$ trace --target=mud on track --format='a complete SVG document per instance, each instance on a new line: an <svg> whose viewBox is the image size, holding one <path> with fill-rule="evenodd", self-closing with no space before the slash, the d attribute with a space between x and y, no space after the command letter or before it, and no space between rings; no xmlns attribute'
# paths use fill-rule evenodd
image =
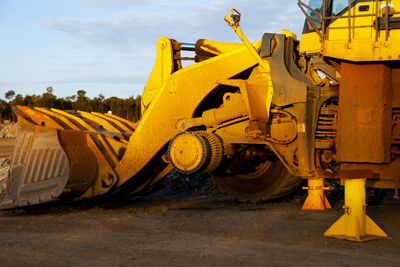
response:
<svg viewBox="0 0 400 267"><path fill-rule="evenodd" d="M333 266L337 265L358 266L400 266L400 203L392 200L368 207L368 213L392 238L364 243L356 243L322 237L322 233L342 214L342 200L332 200L335 209L325 212L307 212L299 210L305 194L299 194L277 201L258 204L246 204L234 202L216 192L203 176L200 182L194 186L177 181L160 192L146 196L95 200L69 204L57 203L15 210L0 212L0 261L2 266L19 266L23 265L46 266L122 266L189 266L272 266Z"/></svg>

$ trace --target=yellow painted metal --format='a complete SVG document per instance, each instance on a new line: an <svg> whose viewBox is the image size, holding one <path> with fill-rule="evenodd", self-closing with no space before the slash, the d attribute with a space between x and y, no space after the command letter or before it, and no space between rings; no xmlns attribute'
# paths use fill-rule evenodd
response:
<svg viewBox="0 0 400 267"><path fill-rule="evenodd" d="M182 122L188 121L192 118L195 110L203 99L216 87L219 80L226 80L243 71L257 64L257 62L251 55L249 51L245 46L237 49L184 68L173 73L165 82L153 99L151 104L143 115L140 123L136 130L130 138L130 140L135 140L129 142L126 152L120 163L116 168L119 178L119 186L132 177L142 169L168 142L173 137L186 125ZM256 49L260 48L261 42L253 43Z"/></svg>
<svg viewBox="0 0 400 267"><path fill-rule="evenodd" d="M314 32L310 32L312 33L303 33L301 37L300 44L300 53L309 54L317 53L321 53L321 45L320 38L318 34Z"/></svg>
<svg viewBox="0 0 400 267"><path fill-rule="evenodd" d="M133 133L133 131L123 123L121 121L114 118L98 112L92 112L90 113L105 120L112 124L114 124L117 128L118 126L119 131L122 131L128 133Z"/></svg>
<svg viewBox="0 0 400 267"><path fill-rule="evenodd" d="M156 46L157 55L153 69L142 93L141 105L142 104L141 108L142 114L147 110L150 104L162 86L168 78L174 71L173 50L171 40L166 37L162 37L158 39Z"/></svg>
<svg viewBox="0 0 400 267"><path fill-rule="evenodd" d="M239 27L240 13L233 9L225 19L244 44L221 43L204 40L198 44L198 48L216 56L182 69L174 69L174 58L173 41L165 37L160 38L157 43L157 58L152 72L143 92L142 103L142 119L139 126L115 115L77 111L82 116L75 116L68 112L54 109L48 110L40 108L31 109L20 107L22 111L38 125L59 129L53 132L52 138L61 144L69 156L70 164L76 175L86 174L84 166L95 165L89 177L93 179L88 187L76 198L84 198L106 193L113 187L119 187L132 178L133 185L137 176L144 174L135 186L134 193L147 188L172 171L172 166L167 160L161 162L169 140L188 127L203 126L218 131L218 135L225 141L243 144L267 144L279 156L273 144L269 143L267 138L250 138L249 122L257 121L270 122L272 137L279 136L279 132L285 132L287 137L290 128L273 129L274 119L270 119L270 109L274 90L271 77L270 58L261 58L258 52L262 41L251 44ZM326 56L357 61L394 59L390 54L399 52L400 46L396 29L392 31L387 42L381 33L378 40L374 42L371 20L364 18L355 18L352 25L357 25L352 31L353 38L347 39L348 25L341 18L328 26L326 37L321 44L317 33L304 34L302 38L301 49L302 53L312 53L320 51ZM365 179L345 180L345 214L329 229L325 232L325 236L341 238L357 241L388 237L365 213ZM188 172L205 167L205 171L212 171L217 168L223 158L223 147L218 137L207 132L198 135L180 134L170 144L170 160L178 169ZM302 209L307 210L323 210L331 207L324 193L324 178L308 179L308 196ZM216 88L222 85L238 87L240 93L225 93L222 106L204 111L201 117L192 118L202 102ZM128 133L129 143L103 131L96 131L99 125L107 131ZM232 78L253 67L252 71L247 80ZM289 142L293 141L297 136L295 120L288 117L289 126L294 123L294 132ZM158 163L162 163L156 173L148 171ZM297 39L293 33L283 30L282 34ZM86 162L82 155L92 155L91 160ZM207 157L211 157L209 166L204 165ZM65 128L84 131L61 131ZM209 149L202 138L211 144ZM281 158L283 164L288 164ZM84 183L86 176L80 182Z"/></svg>
<svg viewBox="0 0 400 267"><path fill-rule="evenodd" d="M78 112L81 116L85 118L93 121L97 123L102 126L105 130L113 132L120 132L120 130L109 122L109 121L100 117L96 116L93 114L83 111L78 111Z"/></svg>
<svg viewBox="0 0 400 267"><path fill-rule="evenodd" d="M112 186L117 182L117 175L113 167L114 167L113 163L110 158L110 156L99 148L95 141L95 137L88 134L87 136L86 134L87 144L90 149L95 156L97 171L95 180L91 187L78 198L76 199L81 199L88 198L93 196L100 195L107 193ZM70 159L73 165L73 160L79 161L86 160L82 158L76 158L74 159Z"/></svg>
<svg viewBox="0 0 400 267"><path fill-rule="evenodd" d="M294 38L292 39L297 40L297 35L294 33L288 30L284 29L282 29L281 31L281 35L282 34L289 38Z"/></svg>
<svg viewBox="0 0 400 267"><path fill-rule="evenodd" d="M208 127L220 124L223 122L227 121L247 115L247 109L245 105L245 98L241 94L235 93L236 94L230 93L226 93L223 98L223 105L218 108L208 110L203 113L201 119L201 123ZM234 86L238 85L234 82L239 82L244 80L229 80L220 82L218 83ZM232 83L226 82L228 81L232 81Z"/></svg>
<svg viewBox="0 0 400 267"><path fill-rule="evenodd" d="M205 173L210 173L217 169L221 162L224 154L223 151L223 146L221 141L219 137L214 134L204 131L197 131L196 133L203 137L206 141L207 142L210 149L209 154L208 153L209 160L206 167L202 172Z"/></svg>
<svg viewBox="0 0 400 267"><path fill-rule="evenodd" d="M33 123L26 113L20 110L17 112L19 128L14 147L14 151L11 160L10 179L7 188L7 192L0 202L0 209L5 209L37 204L50 201L59 197L67 183L69 178L70 167L67 156L57 138L59 130L55 128L42 126Z"/></svg>
<svg viewBox="0 0 400 267"><path fill-rule="evenodd" d="M64 149L69 156L71 171L70 176L77 176L87 177L87 173L85 168L76 168L75 165L84 166L80 162L86 161L89 168L96 170L91 176L95 177L94 182L89 189L76 199L81 199L90 197L108 192L111 186L117 182L117 176L113 168L118 164L117 158L119 149L126 147L126 141L122 140L119 142L111 138L107 135L98 134L94 128L82 119L67 112L53 109L49 110L42 108L32 108L18 106L19 114L18 120L22 123L25 120L20 117L23 117L32 120L42 129L56 129L60 130L69 129L73 131L59 131L60 137L63 141ZM76 125L86 125L82 129L92 130L82 135L81 129ZM42 159L46 161L56 160L44 155ZM90 160L87 158L83 159L82 156L94 155ZM80 154L79 150L86 151L81 153ZM53 140L48 139L48 142L52 142ZM100 142L103 146L98 146ZM69 126L64 128L62 125ZM87 154L88 150L91 153Z"/></svg>
<svg viewBox="0 0 400 267"><path fill-rule="evenodd" d="M64 129L64 127L49 116L37 110L24 106L19 106L18 104L17 109L18 110L29 116L29 118L35 122L38 125L46 126L55 129Z"/></svg>
<svg viewBox="0 0 400 267"><path fill-rule="evenodd" d="M126 119L120 117L113 114L106 113L103 115L107 115L105 116L110 117L119 121L124 124L131 129L132 133L137 127L137 124Z"/></svg>
<svg viewBox="0 0 400 267"><path fill-rule="evenodd" d="M365 189L366 179L345 179L345 201L344 210L345 214L328 229L324 234L324 236L361 242L375 239L386 238L387 234L380 229L366 213Z"/></svg>
<svg viewBox="0 0 400 267"><path fill-rule="evenodd" d="M102 136L108 144L112 149L113 150L113 154L118 158L118 161L122 158L124 151L125 150L128 143L126 140L122 139L115 139L115 136L112 136L104 134Z"/></svg>
<svg viewBox="0 0 400 267"><path fill-rule="evenodd" d="M218 80L228 80L239 73L256 65L257 61L251 55L251 50L242 44L220 44L219 48L222 54L186 68L176 71L171 75L171 69L167 66L172 66L168 56L166 60L155 64L154 75L149 80L148 87L153 96L151 102L155 104L149 105L142 118L141 123L131 137L127 149L120 143L125 140L118 141L112 140L108 135L88 134L87 144L96 156L98 164L103 170L98 174L107 178L105 174L114 172L105 165L115 169L115 175L118 179L118 187L131 178L132 178L150 162L153 158L181 129L180 122L187 121L193 119L193 113L201 102L212 90L218 86ZM79 115L64 111L51 109L55 116L71 123L77 128L94 132L101 125L106 130L119 133L123 127L118 122L124 123L125 127L135 128L137 126L111 114L96 114L80 111ZM87 192L81 197L87 197L102 191L101 179L96 180L94 192ZM156 176L157 180L170 171L172 167L166 167ZM261 46L261 40L251 45L255 52ZM172 55L171 49L168 53L162 51L164 59L167 54ZM163 37L161 40L167 41L167 47L172 42ZM239 116L247 115L246 109L244 109ZM231 116L230 111L224 111L225 115ZM101 145L102 149L98 150L95 146ZM92 141L98 138L97 143ZM158 85L161 88L155 89Z"/></svg>
<svg viewBox="0 0 400 267"><path fill-rule="evenodd" d="M322 210L331 209L331 206L325 195L324 191L329 189L330 188L324 186L324 178L309 178L308 181L308 187L303 187L303 189L307 189L308 191L308 195L302 207L302 210Z"/></svg>
<svg viewBox="0 0 400 267"><path fill-rule="evenodd" d="M348 11L342 15L343 18L338 19L328 26L327 33L328 37L323 44L323 56L338 58L353 61L369 61L392 60L399 60L400 50L400 29L394 29L390 30L390 34L388 40L386 40L385 30L381 30L378 35L378 40L375 40L374 20L373 17L361 17L355 18L350 21L351 33L351 38L349 42L349 30ZM368 3L362 2L355 5L350 11L352 15L361 15L366 13L359 11L359 5L369 5L372 14L375 14L378 7L378 13L380 18L384 18L383 11L380 5L385 3L379 1L377 8L376 1L372 1ZM392 1L398 10L400 7L400 0ZM397 14L392 17L397 17Z"/></svg>
<svg viewBox="0 0 400 267"><path fill-rule="evenodd" d="M255 84L252 86L259 88L266 88L263 93L259 95L265 97L265 107L263 120L268 121L271 104L274 90L273 91L273 86L271 74L271 69L268 61L261 58L257 50L249 41L241 30L239 26L240 17L241 15L236 9L232 8L227 18L225 15L224 19L232 28L238 36L242 41L245 46L249 51L251 55L258 63L257 70L254 70L252 74L253 76L251 80ZM264 102L263 100L259 102Z"/></svg>
<svg viewBox="0 0 400 267"><path fill-rule="evenodd" d="M35 107L33 108L39 111L49 115L55 117L60 120L64 123L69 127L74 130L81 130L75 124L66 118L66 117L59 114L55 112L48 109L37 107Z"/></svg>
<svg viewBox="0 0 400 267"><path fill-rule="evenodd" d="M52 108L51 107L51 111L55 112L64 116L76 122L77 126L78 124L82 130L85 129L91 131L96 131L95 128L90 125L82 119L69 113L65 111L60 110Z"/></svg>
<svg viewBox="0 0 400 267"><path fill-rule="evenodd" d="M110 165L114 168L119 163L118 156L118 152L121 147L126 147L125 143L118 142L112 138L109 137L104 135L100 135L98 139L101 143L106 153Z"/></svg>
<svg viewBox="0 0 400 267"><path fill-rule="evenodd" d="M239 87L242 99L243 99L247 112L246 113L251 121L262 121L267 122L269 119L269 114L272 97L271 99L269 92L273 91L272 83L270 79L266 78L266 76L271 74L260 73L260 68L255 68L247 80L235 79L231 79L223 81L219 81L220 85L221 84L232 86ZM234 114L234 112L231 112L227 114ZM240 112L238 108L236 112Z"/></svg>
<svg viewBox="0 0 400 267"><path fill-rule="evenodd" d="M18 181L12 183L13 193L8 195L6 203L0 201L0 208L4 208L25 205L43 203L59 197L63 192L68 193L71 199L77 200L107 193L113 188L118 179L118 175L115 170L126 150L127 142L122 135L128 135L132 133L118 133L104 131L99 125L107 125L108 130L119 130L118 126L114 129L109 128L112 123L116 125L121 124L124 119L113 119L117 117L105 117L98 115L81 113L87 117L71 112L67 112L54 109L50 110L43 108L33 108L18 106L14 109L21 127L17 137L24 139L22 148L18 148L17 154L21 153L26 156L26 151L32 147L32 141L39 150L34 152L34 159L20 166L14 166L18 171L13 173L21 179L21 175L28 170L32 175L32 190L18 193L17 191L26 186ZM172 169L169 164L152 172L146 181L137 185L136 190L142 189L156 178L158 180L165 176ZM65 178L68 183L68 189L64 184L56 188L54 193L50 184L55 184L59 178L56 174L57 168L64 166L65 163L68 167L68 173L65 174ZM47 148L49 144L57 143L67 156L66 158L61 157L61 150L57 152L52 148ZM47 172L51 175L51 179L47 182ZM52 167L41 168L49 163ZM24 196L28 192L29 200ZM128 126L124 125L128 131Z"/></svg>
<svg viewBox="0 0 400 267"><path fill-rule="evenodd" d="M219 42L209 40L201 39L203 40L199 40L196 44L196 49L202 50L206 52L210 53L214 55L219 55L230 52L239 48L243 47L243 44L239 43L235 43Z"/></svg>
<svg viewBox="0 0 400 267"><path fill-rule="evenodd" d="M256 48L252 45L242 31L241 31L239 23L241 14L236 10L237 9L232 8L228 17L224 16L224 19L232 28L243 43L249 51L251 55L258 63L261 69L260 71L263 72L270 72L271 70L268 62L264 61L259 55ZM238 16L238 19L235 18L235 16Z"/></svg>
<svg viewBox="0 0 400 267"><path fill-rule="evenodd" d="M369 61L400 60L400 29L392 28L388 28L386 35L386 29L381 29L376 33L376 25L375 14L383 21L387 18L385 14L386 6L386 1L358 1L350 10L350 15L354 17L349 18L349 12L345 12L335 19L327 26L322 44L318 33L312 32L303 34L300 43L300 52L308 54L311 53L322 52L323 56L352 61ZM400 11L400 0L391 0L389 7L395 11ZM395 13L388 16L388 19L398 19L400 15ZM361 11L360 6L368 6L369 12ZM364 16L368 14L373 16Z"/></svg>
<svg viewBox="0 0 400 267"><path fill-rule="evenodd" d="M203 142L200 136L193 134L188 133L184 133L175 137L171 142L169 148L169 156L170 160L174 165L178 169L182 171L190 172L200 168L205 161L207 156L205 148L206 145L204 141Z"/></svg>

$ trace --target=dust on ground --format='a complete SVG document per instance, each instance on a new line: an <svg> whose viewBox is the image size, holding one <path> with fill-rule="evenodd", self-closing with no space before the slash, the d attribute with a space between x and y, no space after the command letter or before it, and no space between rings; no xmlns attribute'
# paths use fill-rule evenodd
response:
<svg viewBox="0 0 400 267"><path fill-rule="evenodd" d="M341 190L335 190L328 194L334 209L323 212L307 212L300 209L306 193L300 189L290 196L275 201L256 204L238 203L217 192L207 176L180 177L173 173L166 179L162 190L145 196L127 197L107 197L75 203L51 203L44 205L0 212L0 262L5 266L37 265L44 266L110 266L189 266L334 266L338 265L357 266L400 266L400 203L391 199L390 192L384 191L383 195L376 192L373 204L368 207L368 213L372 219L388 233L391 238L363 243L359 243L322 237L323 232L343 213L342 209Z"/></svg>

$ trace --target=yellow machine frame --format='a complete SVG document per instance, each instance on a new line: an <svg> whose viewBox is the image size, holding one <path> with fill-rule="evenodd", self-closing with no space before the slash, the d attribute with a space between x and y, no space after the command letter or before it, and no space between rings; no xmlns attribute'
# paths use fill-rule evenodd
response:
<svg viewBox="0 0 400 267"><path fill-rule="evenodd" d="M369 185L399 189L400 169L400 69L398 65L400 57L400 31L398 26L400 1L348 1L348 7L336 16L328 13L332 0L323 0L320 13L298 0L298 5L306 16L309 30L304 32L300 42L293 33L283 30L281 34L266 33L259 42L250 43L241 30L239 24L241 14L233 8L225 20L243 43L226 43L201 40L190 46L162 36L156 43L157 55L153 70L144 89L142 97L142 115L139 125L114 115L83 111L68 111L17 106L15 110L21 127L12 156L9 191L0 203L2 209L42 203L61 198L78 200L112 192L128 191L133 193L150 191L156 183L174 169L184 174L208 172L220 190L242 201L256 201L278 198L294 190L299 184L301 178L308 179L308 195L303 210L329 210L330 205L324 193L326 179L341 179L345 187L345 215L326 232L324 236L363 241L388 236L366 215L365 186ZM196 64L183 68L181 50L194 51Z"/></svg>

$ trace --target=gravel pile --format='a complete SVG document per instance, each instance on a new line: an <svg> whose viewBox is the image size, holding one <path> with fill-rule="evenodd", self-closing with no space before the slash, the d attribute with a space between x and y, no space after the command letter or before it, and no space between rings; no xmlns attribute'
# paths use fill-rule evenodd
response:
<svg viewBox="0 0 400 267"><path fill-rule="evenodd" d="M6 190L9 175L10 163L10 159L8 158L0 158L0 201L4 196L4 194ZM7 120L6 120L1 124L0 125L0 138L15 138L19 128L17 123L14 123Z"/></svg>
<svg viewBox="0 0 400 267"><path fill-rule="evenodd" d="M154 191L152 191L156 193L153 195L185 195L185 194L189 195L195 192L203 193L204 190L211 191L212 189L212 184L210 180L208 175L202 174L183 175L178 172L174 170L160 181L157 185Z"/></svg>
<svg viewBox="0 0 400 267"><path fill-rule="evenodd" d="M5 120L4 123L0 124L0 138L12 138L16 137L17 132L19 128L18 124L7 120Z"/></svg>
<svg viewBox="0 0 400 267"><path fill-rule="evenodd" d="M9 174L10 164L10 160L7 158L2 158L4 159L0 159L0 200L3 198L5 191L7 187L7 183Z"/></svg>

